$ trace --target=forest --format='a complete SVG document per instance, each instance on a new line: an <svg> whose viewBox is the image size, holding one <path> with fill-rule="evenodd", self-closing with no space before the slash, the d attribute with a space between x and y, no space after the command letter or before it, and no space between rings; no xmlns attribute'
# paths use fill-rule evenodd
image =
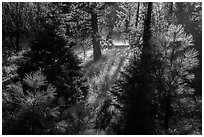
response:
<svg viewBox="0 0 204 137"><path fill-rule="evenodd" d="M2 2L2 135L8 135L202 135L202 2Z"/></svg>

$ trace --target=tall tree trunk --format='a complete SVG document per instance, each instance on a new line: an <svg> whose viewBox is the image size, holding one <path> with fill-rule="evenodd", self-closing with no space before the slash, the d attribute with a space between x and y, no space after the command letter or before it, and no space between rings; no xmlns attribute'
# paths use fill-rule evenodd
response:
<svg viewBox="0 0 204 137"><path fill-rule="evenodd" d="M150 42L151 34L151 18L152 6L152 2L149 2L148 5L147 13L146 18L144 22L144 26L143 41L142 55L141 59L143 66L144 75L151 73L150 71L152 70L151 67L151 46ZM149 79L148 77L147 79Z"/></svg>
<svg viewBox="0 0 204 137"><path fill-rule="evenodd" d="M131 8L129 8L129 14L128 21L129 19L128 24L128 42L130 45L131 39L131 27L130 29L131 25Z"/></svg>
<svg viewBox="0 0 204 137"><path fill-rule="evenodd" d="M127 93L127 97L126 99L128 106L125 110L127 115L126 116L125 128L124 129L125 134L138 134L142 135L147 134L152 134L154 133L155 125L155 109L153 105L152 104L152 98L150 98L150 97L153 92L151 76L152 71L151 66L151 50L150 46L151 46L149 42L151 35L150 27L151 21L152 3L148 3L148 7L145 21L144 22L143 46L143 49L141 59L141 63L138 62L138 67L136 71L131 73L138 73L137 78L134 79L136 80L129 83L133 84L132 89L128 89L126 95ZM134 84L137 83L137 85Z"/></svg>
<svg viewBox="0 0 204 137"><path fill-rule="evenodd" d="M138 2L137 12L136 17L136 22L135 27L137 28L138 25L139 13L140 2Z"/></svg>
<svg viewBox="0 0 204 137"><path fill-rule="evenodd" d="M147 132L151 133L154 133L155 129L155 124L156 114L155 105L152 104L152 100L154 100L154 80L152 75L154 72L153 73L152 58L152 48L153 48L150 42L151 36L151 20L152 6L152 2L148 2L148 5L146 17L144 23L143 41L143 45L141 59L141 81L142 86L141 91L143 95L140 97L143 98L145 100L144 103L146 105L144 111L145 118L148 125L146 128L150 131Z"/></svg>
<svg viewBox="0 0 204 137"><path fill-rule="evenodd" d="M97 12L96 14L93 10L91 13L91 19L92 33L92 37L93 51L94 60L98 60L101 56L101 51L99 37L98 31L98 27Z"/></svg>

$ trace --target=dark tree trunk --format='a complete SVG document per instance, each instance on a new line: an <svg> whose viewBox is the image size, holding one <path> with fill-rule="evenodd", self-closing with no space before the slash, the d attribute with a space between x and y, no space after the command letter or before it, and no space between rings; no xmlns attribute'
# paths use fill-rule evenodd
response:
<svg viewBox="0 0 204 137"><path fill-rule="evenodd" d="M152 7L152 3L150 2L149 1L148 6L146 18L144 22L144 26L143 41L142 55L141 59L143 67L144 75L149 74L150 74L152 69L151 68L151 46L150 42L151 36L151 17ZM150 79L148 78L147 78L148 80ZM148 82L147 80L146 82Z"/></svg>
<svg viewBox="0 0 204 137"><path fill-rule="evenodd" d="M139 16L139 11L140 3L138 2L137 12L136 17L136 22L135 26L137 29Z"/></svg>
<svg viewBox="0 0 204 137"><path fill-rule="evenodd" d="M125 108L126 117L125 120L124 134L128 134L128 135L132 134L145 135L154 134L155 132L155 108L152 104L152 96L151 96L153 92L153 84L151 75L152 71L151 66L151 47L150 49L151 44L149 42L151 35L150 27L151 21L152 3L148 3L148 7L145 21L144 22L143 44L143 48L141 62L139 60L137 66L139 68L136 68L131 72L133 76L130 81L128 79L128 87L126 93L127 98L126 99L127 108Z"/></svg>
<svg viewBox="0 0 204 137"><path fill-rule="evenodd" d="M99 38L98 29L97 12L96 14L93 10L91 13L91 19L92 33L92 37L93 51L94 60L98 60L101 56L101 51Z"/></svg>
<svg viewBox="0 0 204 137"><path fill-rule="evenodd" d="M142 99L143 97L146 106L144 107L146 107L144 111L145 118L148 125L148 126L145 125L148 130L149 133L154 133L155 125L155 119L156 115L155 110L155 106L151 103L154 98L153 94L154 90L154 86L152 74L153 74L152 61L151 55L152 50L152 46L150 42L151 36L151 20L152 6L152 2L149 2L146 16L144 23L143 41L143 45L141 59L141 85L142 83L141 92L143 93L140 93L145 95L141 96Z"/></svg>
<svg viewBox="0 0 204 137"><path fill-rule="evenodd" d="M146 116L144 117L147 125L144 125L146 128L143 129L148 130L149 134L154 134L155 130L155 125L156 113L155 106L156 105L152 104L152 100L154 100L154 79L152 75L153 75L152 57L151 58L152 50L152 46L150 42L151 36L151 20L152 6L152 2L148 2L148 7L146 17L144 23L143 41L143 45L141 59L141 85L142 83L141 89L140 89L142 93L140 93L145 95L141 96L141 98L143 98L145 106L144 115Z"/></svg>

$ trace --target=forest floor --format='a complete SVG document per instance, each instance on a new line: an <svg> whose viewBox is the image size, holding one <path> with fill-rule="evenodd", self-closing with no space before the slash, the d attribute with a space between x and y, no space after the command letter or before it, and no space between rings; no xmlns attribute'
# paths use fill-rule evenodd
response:
<svg viewBox="0 0 204 137"><path fill-rule="evenodd" d="M84 69L88 78L89 90L87 98L87 103L95 112L92 113L93 115L89 117L87 129L84 134L97 134L98 131L94 131L92 130L95 125L95 123L97 116L96 117L97 112L99 112L103 105L105 101L109 99L109 97L108 92L111 86L117 78L119 78L120 73L128 63L130 50L128 46L115 46L109 49L105 48L106 49L102 49L102 56L98 61L94 61L93 58L93 53L92 49L86 51L86 56L84 59L84 52L79 52L82 54L78 54L83 60L82 66ZM102 134L104 133L100 133L98 134Z"/></svg>
<svg viewBox="0 0 204 137"><path fill-rule="evenodd" d="M102 52L102 56L98 61L94 61L93 58L92 50L87 50L86 52L87 54L85 59L84 57L84 61L82 65L86 72L86 74L88 77L89 86L91 87L92 91L89 95L88 100L89 103L100 103L100 100L103 100L104 96L105 98L106 93L109 89L109 88L118 77L120 73L121 69L122 71L125 65L128 61L129 50L128 46L124 47L121 47L117 46L119 47L114 47L110 49L103 49Z"/></svg>

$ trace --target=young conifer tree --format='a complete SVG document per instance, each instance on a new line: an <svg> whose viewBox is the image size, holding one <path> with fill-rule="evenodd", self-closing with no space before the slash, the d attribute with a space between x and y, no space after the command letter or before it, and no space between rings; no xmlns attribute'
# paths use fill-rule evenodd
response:
<svg viewBox="0 0 204 137"><path fill-rule="evenodd" d="M188 34L188 35L184 32L184 28L180 25L176 25L170 24L167 28L162 30L162 35L157 35L157 39L154 39L156 47L154 53L156 62L154 63L155 73L157 80L158 86L157 88L161 97L163 97L165 101L164 114L165 112L164 121L164 128L167 129L169 128L169 122L173 110L179 114L183 113L183 108L187 108L187 103L182 102L179 100L185 99L189 100L193 99L195 90L191 87L191 83L196 78L192 71L194 69L199 66L199 61L197 57L199 53L193 48L194 44L193 43L193 39L192 35Z"/></svg>
<svg viewBox="0 0 204 137"><path fill-rule="evenodd" d="M51 103L55 97L56 95L56 88L51 84L47 83L46 78L42 73L41 71L38 71L34 72L29 73L31 74L26 75L22 82L12 83L6 86L8 87L3 92L3 98L2 102L3 106L3 122L2 124L3 134L17 134L15 135L24 134L46 134L48 127L53 124L51 121L54 117L57 117L58 113L59 113L57 107L52 106Z"/></svg>
<svg viewBox="0 0 204 137"><path fill-rule="evenodd" d="M56 10L54 5L53 8L47 15L44 19L41 20L41 29L36 31L35 36L30 43L30 50L24 54L25 61L19 63L19 67L18 72L22 78L25 74L36 70L41 69L47 78L47 81L51 83L56 87L57 91L57 96L64 100L62 104L68 106L82 99L86 96L87 86L84 84L86 80L83 75L83 72L80 66L81 61L77 57L72 51L71 47L73 46L73 43L70 43L68 38L66 38L65 34L65 30L70 28L65 28L64 18L58 13L57 8Z"/></svg>

